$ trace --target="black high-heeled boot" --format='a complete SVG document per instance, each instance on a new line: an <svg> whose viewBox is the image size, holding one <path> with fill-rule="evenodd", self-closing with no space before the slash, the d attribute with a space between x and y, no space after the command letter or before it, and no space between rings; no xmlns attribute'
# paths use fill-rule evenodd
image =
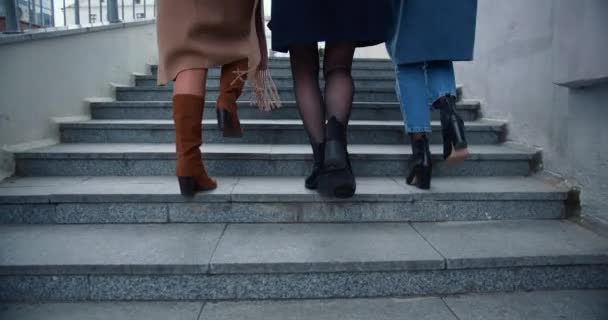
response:
<svg viewBox="0 0 608 320"><path fill-rule="evenodd" d="M338 121L336 117L332 117L327 123L325 148L323 166L323 171L319 178L319 190L323 195L330 196L334 196L338 198L349 198L354 195L356 188L356 184L347 150L346 131L346 126Z"/></svg>
<svg viewBox="0 0 608 320"><path fill-rule="evenodd" d="M312 190L317 189L318 185L319 177L323 170L323 163L325 147L325 142L312 146L313 152L313 158L314 160L313 165L313 169L310 175L306 178L305 183L305 188Z"/></svg>
<svg viewBox="0 0 608 320"><path fill-rule="evenodd" d="M407 185L414 185L421 189L430 189L431 184L432 168L431 151L430 153L429 143L426 135L421 135L423 136L415 139L412 135L411 137L411 141L413 156L414 166L410 173L406 179Z"/></svg>
<svg viewBox="0 0 608 320"><path fill-rule="evenodd" d="M468 146L465 135L464 120L456 113L456 97L452 95L446 95L438 100L434 106L440 110L440 117L442 130L443 144L443 156L446 161L451 164L459 163L465 160L468 155Z"/></svg>

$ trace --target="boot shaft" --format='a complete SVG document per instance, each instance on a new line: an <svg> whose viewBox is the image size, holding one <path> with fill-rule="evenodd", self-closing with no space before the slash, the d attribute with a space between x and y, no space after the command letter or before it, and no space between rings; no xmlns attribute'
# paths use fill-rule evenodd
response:
<svg viewBox="0 0 608 320"><path fill-rule="evenodd" d="M180 176L186 176L198 174L203 168L199 165L202 160L200 151L200 147L202 143L202 123L204 104L204 97L193 95L182 94L173 96L173 115L175 131L176 154L177 160L177 174Z"/></svg>

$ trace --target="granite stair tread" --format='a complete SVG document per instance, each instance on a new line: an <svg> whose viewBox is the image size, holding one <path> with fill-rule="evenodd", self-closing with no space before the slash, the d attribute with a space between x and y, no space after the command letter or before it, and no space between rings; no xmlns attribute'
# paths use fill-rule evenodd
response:
<svg viewBox="0 0 608 320"><path fill-rule="evenodd" d="M378 80L390 80L395 81L395 75L372 74L363 75L357 76L357 79ZM149 74L133 73L133 75L136 79L155 80L157 79L157 76L153 74ZM273 80L280 79L292 79L292 74L279 74L277 75L272 75ZM207 77L213 79L218 79L220 75L211 74ZM389 72L394 70L386 68ZM354 70L359 70L362 68L357 68ZM281 67L280 69L285 69Z"/></svg>
<svg viewBox="0 0 608 320"><path fill-rule="evenodd" d="M138 92L144 92L148 91L159 92L172 92L173 88L166 86L141 86L119 85L114 85L114 89L117 91ZM357 90L355 94L358 92L372 92L391 93L395 94L395 89L394 85L387 85L382 87L360 86ZM293 92L294 90L293 85L278 85L277 88L278 92ZM219 91L219 87L214 87L206 89L206 93ZM243 91L245 98L251 92L251 88L245 87Z"/></svg>
<svg viewBox="0 0 608 320"><path fill-rule="evenodd" d="M163 86L149 85L143 86L135 85L122 85L114 84L112 85L116 100L123 101L164 101L171 100L173 90L172 86ZM394 84L386 81L380 83L372 80L371 82L359 84L354 94L353 100L357 102L398 102ZM284 81L277 84L276 87L281 100L287 101L291 101L295 100L295 95L293 85ZM211 85L206 91L205 95L208 100L216 100L219 93L219 85ZM238 100L245 101L251 101L251 88L245 87L242 95ZM458 100L462 100L462 87L457 87L456 93ZM354 80L357 81L365 81L363 80Z"/></svg>
<svg viewBox="0 0 608 320"><path fill-rule="evenodd" d="M515 220L511 221L420 223L316 224L163 224L119 225L0 225L0 273L5 275L26 274L268 274L281 273L370 272L467 269L583 265L608 265L608 240L572 222Z"/></svg>
<svg viewBox="0 0 608 320"><path fill-rule="evenodd" d="M172 101L115 101L111 99L89 98L87 100L91 108L92 118L99 119L172 119ZM403 119L398 102L355 102L351 115L351 120L394 120ZM295 101L283 101L283 106L279 109L272 112L262 112L248 101L239 102L239 116L243 119L299 119L299 113ZM473 121L479 118L482 104L477 100L463 100L458 102L456 108L465 121ZM216 102L209 100L205 104L206 109L204 113L205 118L215 119ZM439 120L439 114L437 109L432 111L432 120Z"/></svg>
<svg viewBox="0 0 608 320"><path fill-rule="evenodd" d="M175 147L173 143L162 143L162 141L153 141L149 143L65 143L52 146L33 149L15 153L16 173L21 176L154 176L173 175L175 168ZM219 176L303 176L309 174L312 152L309 145L301 144L290 145L276 144L246 144L234 142L230 143L205 143L202 147L206 167L211 174ZM540 150L523 145L504 143L487 145L481 144L473 144L469 146L470 155L465 162L457 166L452 166L443 161L442 145L431 145L434 162L434 176L528 176L538 171ZM406 175L411 164L412 156L410 147L406 145L366 144L351 144L349 147L354 173L359 177ZM164 136L163 140L171 140Z"/></svg>
<svg viewBox="0 0 608 320"><path fill-rule="evenodd" d="M118 101L102 98L91 98L87 100L96 107L103 108L139 107L172 107L172 101ZM360 108L399 108L399 102L353 102L353 110ZM480 108L480 103L478 100L470 99L466 99L457 103L457 109L471 109L476 110ZM239 108L255 108L250 101L238 101ZM294 108L297 106L295 101L282 101L282 108ZM215 108L216 102L210 100L205 102L205 106Z"/></svg>
<svg viewBox="0 0 608 320"><path fill-rule="evenodd" d="M30 203L74 202L87 201L88 196L98 196L97 201L110 201L120 199L136 201L144 198L151 202L162 201L196 202L225 201L263 202L272 201L305 201L341 202L348 203L368 200L413 199L411 198L443 200L453 199L464 200L488 200L492 199L509 200L566 200L568 188L562 181L542 176L524 177L438 177L433 180L433 188L427 191L406 185L403 177L358 177L358 192L351 200L329 199L323 198L316 192L305 189L302 182L305 177L217 177L219 184L218 189L200 194L191 199L181 198L175 177L171 176L113 177L74 177L14 177L0 182L0 198L4 204L21 202Z"/></svg>
<svg viewBox="0 0 608 320"><path fill-rule="evenodd" d="M126 159L131 158L135 159L142 158L167 158L171 159L175 157L175 144L133 143L63 143L51 146L31 149L14 154L16 159L43 158L67 158L82 159L111 158ZM273 159L310 159L313 150L307 145L253 144L212 144L206 143L202 147L205 159L223 158L248 159L254 158ZM498 159L503 160L534 159L540 151L534 148L510 143L492 145L473 145L469 146L470 155L468 160ZM350 155L353 159L362 158L369 159L374 157L385 160L390 159L410 159L412 150L407 146L354 144L348 146ZM442 159L442 145L431 145L431 151L435 159Z"/></svg>
<svg viewBox="0 0 608 320"><path fill-rule="evenodd" d="M340 319L359 320L393 320L408 319L431 320L462 320L467 319L522 320L552 320L556 319L571 320L603 320L608 318L608 306L604 303L608 297L608 290L562 290L551 291L500 293L400 298L353 299L349 300L337 299L251 301L235 302L230 301L213 303L201 301L179 302L156 301L51 303L7 303L0 305L0 318L28 320L38 319L57 320L112 320L119 319L142 320L164 320L168 319L191 320L284 320L288 319L309 320L336 320Z"/></svg>
<svg viewBox="0 0 608 320"><path fill-rule="evenodd" d="M572 320L580 319L597 320L608 318L608 308L604 302L608 297L608 291L597 290L583 291L563 291L517 292L513 293L454 295L445 297L416 297L412 298L333 300L246 302L222 302L205 304L202 310L200 320L273 320L296 319L300 320L335 319L364 320L370 319L379 320L413 319L434 320L462 320L466 319L503 320L551 320L555 319Z"/></svg>
<svg viewBox="0 0 608 320"><path fill-rule="evenodd" d="M93 119L89 120L64 122L59 125L65 128L87 128L91 129L96 128L139 129L145 130L150 129L173 129L173 121L160 119L156 120L149 120L113 119L109 120L101 119ZM260 119L241 119L241 123L245 130L249 128L272 129L276 128L286 130L302 130L302 121L293 119L274 119L270 120ZM353 120L349 122L349 130L357 130L359 127L371 130L382 130L382 128L403 128L403 121L395 121ZM465 127L467 131L503 131L506 125L505 121L485 119L474 121L469 121L465 122ZM216 127L218 122L209 118L202 121L204 127ZM439 121L432 121L431 124L434 130L438 130L441 128Z"/></svg>
<svg viewBox="0 0 608 320"><path fill-rule="evenodd" d="M169 86L146 86L126 85L112 84L115 91L138 92L172 92L173 88ZM379 86L363 85L356 88L355 95L359 92L370 93L368 92L391 93L395 94L395 85L391 83L383 86ZM278 93L285 92L293 92L294 90L293 85L282 84L277 86ZM458 97L461 98L463 89L460 85L456 87ZM212 87L207 89L207 92L214 92L219 90L219 87ZM252 90L248 87L245 87L244 92L245 97ZM359 79L359 76L353 76L355 80Z"/></svg>
<svg viewBox="0 0 608 320"><path fill-rule="evenodd" d="M360 59L358 58L353 61L352 70L387 70L394 71L394 66L390 60L384 59ZM278 69L286 69L291 70L290 63L288 59L275 59L277 60L271 58L269 61L269 66L271 70ZM158 64L147 64L151 70L155 70L158 68ZM209 68L212 70L219 70L219 68Z"/></svg>
<svg viewBox="0 0 608 320"><path fill-rule="evenodd" d="M172 143L174 139L174 125L169 115L165 114L155 119L101 119L65 121L59 124L61 141L68 143ZM226 144L241 143L257 144L261 143L284 144L309 144L308 138L303 127L301 120L285 114L292 119L242 119L241 123L244 133L242 137L237 139L227 139L223 137L215 119L207 118L202 121L203 138L206 143L222 143ZM350 144L381 144L408 145L409 141L402 122L390 120L352 120L349 124L349 129L347 133ZM507 134L507 124L503 121L487 119L465 121L465 129L468 133L467 138L470 144L494 144L504 142ZM440 144L442 142L440 121L431 121L432 132L428 134L430 143Z"/></svg>
<svg viewBox="0 0 608 320"><path fill-rule="evenodd" d="M172 102L166 101L117 101L95 98L88 99L91 108L92 118L97 119L172 119ZM373 102L369 103L354 103L351 120L393 120L403 118L398 103L377 103ZM248 101L239 102L239 114L242 119L299 119L296 102L292 101L284 101L282 108L271 112L264 112L260 111ZM475 100L465 100L458 103L456 107L465 121L473 121L479 119L480 109L480 102ZM206 101L205 106L206 110L204 114L206 118L215 118L216 101ZM433 120L440 119L438 110L433 110L432 115Z"/></svg>
<svg viewBox="0 0 608 320"><path fill-rule="evenodd" d="M568 186L558 179L541 174L530 177L466 177L460 178L436 177L429 192L405 184L404 177L357 177L358 193L349 200L326 198L303 187L304 177L255 177L247 176L217 177L220 186L215 190L198 194L193 198L183 198L180 193L174 176L114 177L110 176L88 177L69 176L57 177L15 177L0 183L0 224L15 224L168 223L332 223L463 221L481 221L527 219L560 219L568 214Z"/></svg>

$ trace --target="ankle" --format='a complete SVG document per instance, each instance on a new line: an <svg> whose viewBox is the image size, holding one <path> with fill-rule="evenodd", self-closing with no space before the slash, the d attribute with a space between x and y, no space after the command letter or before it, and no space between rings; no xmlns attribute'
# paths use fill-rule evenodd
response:
<svg viewBox="0 0 608 320"><path fill-rule="evenodd" d="M432 107L436 109L440 109L441 110L449 108L456 100L455 96L451 94L447 94L445 95L440 97L436 100L433 102Z"/></svg>
<svg viewBox="0 0 608 320"><path fill-rule="evenodd" d="M414 134L410 134L410 140L413 142L415 142L423 140L426 138L426 134L424 133L412 133Z"/></svg>

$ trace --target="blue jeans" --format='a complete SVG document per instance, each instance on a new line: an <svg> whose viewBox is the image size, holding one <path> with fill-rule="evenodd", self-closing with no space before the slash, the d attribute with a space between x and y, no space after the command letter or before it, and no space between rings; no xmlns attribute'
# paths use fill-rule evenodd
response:
<svg viewBox="0 0 608 320"><path fill-rule="evenodd" d="M409 64L401 64L396 66L396 90L398 95L407 133L428 133L432 131L431 126L431 107L435 101L448 94L456 96L456 91L455 78L453 64L451 61L434 61L428 62Z"/></svg>

